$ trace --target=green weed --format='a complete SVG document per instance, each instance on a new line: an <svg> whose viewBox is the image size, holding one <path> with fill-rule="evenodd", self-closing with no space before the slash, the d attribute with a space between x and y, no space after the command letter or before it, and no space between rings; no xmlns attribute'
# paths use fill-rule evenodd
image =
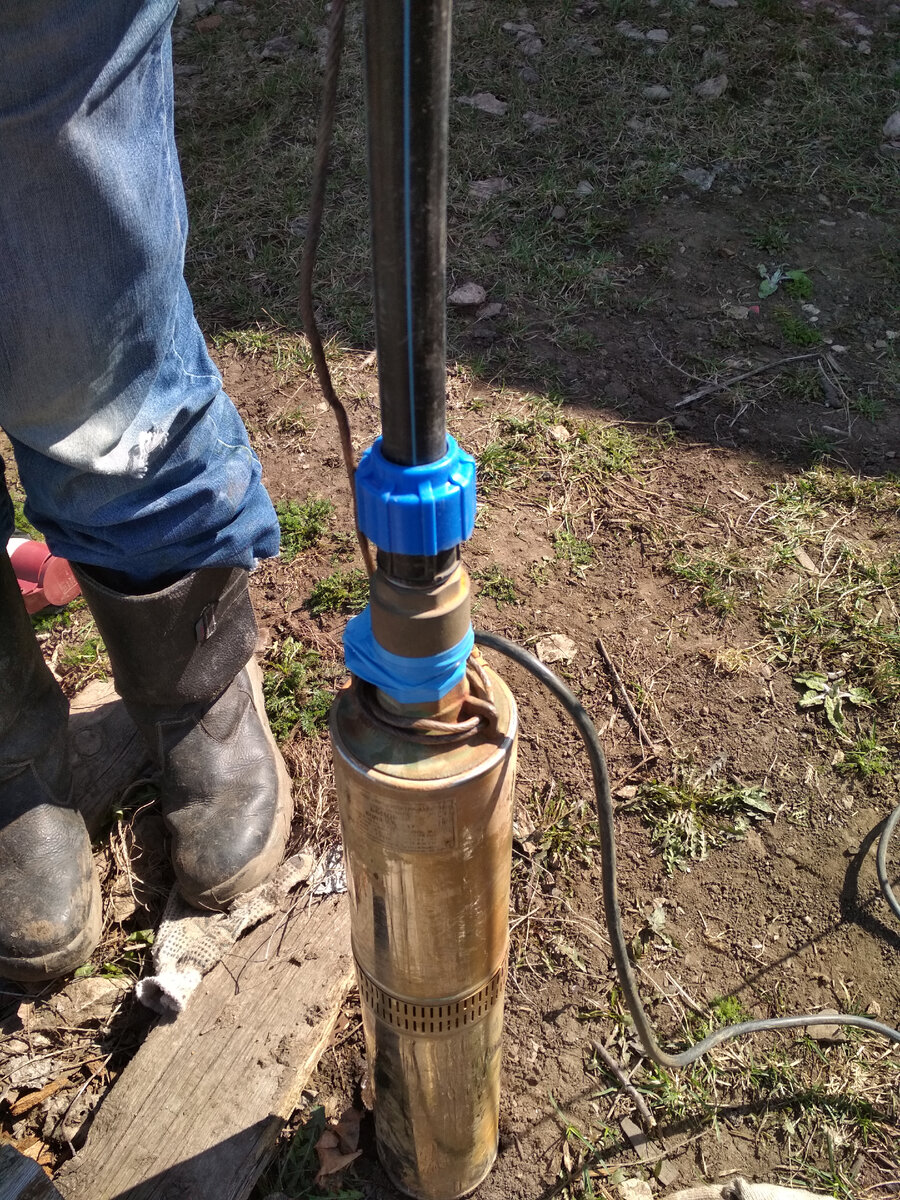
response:
<svg viewBox="0 0 900 1200"><path fill-rule="evenodd" d="M817 672L806 672L794 678L794 685L802 689L803 693L797 704L802 709L822 708L825 718L835 731L844 735L844 702L859 707L872 707L873 696L864 687L843 685L841 674L830 675Z"/></svg>
<svg viewBox="0 0 900 1200"><path fill-rule="evenodd" d="M290 562L302 551L318 544L326 532L334 509L333 503L326 499L311 498L303 502L285 500L275 503L275 509L281 532L281 551L284 561Z"/></svg>
<svg viewBox="0 0 900 1200"><path fill-rule="evenodd" d="M789 247L790 241L787 227L774 221L761 226L751 233L749 239L751 244L754 248L771 255L778 256L785 254Z"/></svg>
<svg viewBox="0 0 900 1200"><path fill-rule="evenodd" d="M843 761L838 764L838 769L842 772L854 772L864 779L888 775L893 767L893 759L887 747L882 744L876 730L876 725L873 721L868 732L858 736L854 744L843 752Z"/></svg>
<svg viewBox="0 0 900 1200"><path fill-rule="evenodd" d="M575 568L582 568L592 565L595 560L595 555L592 545L588 541L579 538L568 529L564 528L554 533L554 550L556 558L569 563Z"/></svg>
<svg viewBox="0 0 900 1200"><path fill-rule="evenodd" d="M786 341L795 346L803 348L812 347L822 343L822 335L820 331L803 319L796 316L784 308L774 310L773 317Z"/></svg>
<svg viewBox="0 0 900 1200"><path fill-rule="evenodd" d="M332 700L337 669L326 664L318 653L292 638L288 637L273 645L266 658L263 685L263 692L269 724L278 743L286 741L299 729L306 736L313 736L325 729Z"/></svg>
<svg viewBox="0 0 900 1200"><path fill-rule="evenodd" d="M651 830L651 843L660 850L667 875L678 869L685 870L691 860L704 860L711 850L744 837L752 822L773 814L774 810L762 788L720 780L709 774L700 774L679 768L670 782L653 782L641 785L635 798L627 807L640 815L643 822Z"/></svg>
<svg viewBox="0 0 900 1200"><path fill-rule="evenodd" d="M360 569L354 568L346 571L339 570L316 582L311 590L307 605L309 611L315 615L323 615L331 613L351 614L361 612L368 602L369 582L366 573Z"/></svg>
<svg viewBox="0 0 900 1200"><path fill-rule="evenodd" d="M495 566L488 569L473 572L473 576L479 582L478 593L481 597L492 599L499 606L518 603L519 597L514 580L503 572L500 567Z"/></svg>

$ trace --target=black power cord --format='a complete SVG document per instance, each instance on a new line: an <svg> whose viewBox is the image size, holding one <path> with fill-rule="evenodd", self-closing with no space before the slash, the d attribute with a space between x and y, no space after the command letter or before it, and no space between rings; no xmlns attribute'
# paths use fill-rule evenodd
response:
<svg viewBox="0 0 900 1200"><path fill-rule="evenodd" d="M550 690L574 722L588 754L593 777L601 847L602 885L606 923L619 981L636 1030L648 1058L664 1068L683 1068L695 1062L720 1043L749 1034L773 1030L829 1025L848 1025L881 1035L900 1045L900 1031L869 1018L853 1015L812 1014L747 1021L719 1029L679 1053L668 1053L659 1046L653 1026L644 1009L628 953L618 898L614 813L606 762L596 729L588 713L568 687L533 655L504 637L476 629L475 643L496 651L522 666ZM889 818L879 845L879 879L891 906L900 917L900 908L887 883L886 855L890 836L900 817L900 807Z"/></svg>

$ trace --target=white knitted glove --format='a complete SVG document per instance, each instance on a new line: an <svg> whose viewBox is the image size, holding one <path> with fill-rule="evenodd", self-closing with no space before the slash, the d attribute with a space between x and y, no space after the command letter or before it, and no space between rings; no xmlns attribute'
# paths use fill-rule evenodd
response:
<svg viewBox="0 0 900 1200"><path fill-rule="evenodd" d="M161 1014L176 1016L182 1012L188 999L204 974L217 964L242 934L278 910L289 892L308 879L313 869L314 861L310 855L297 854L284 862L269 881L237 898L228 913L205 912L189 906L175 887L171 892L153 946L154 974L139 980L135 993L143 1004Z"/></svg>

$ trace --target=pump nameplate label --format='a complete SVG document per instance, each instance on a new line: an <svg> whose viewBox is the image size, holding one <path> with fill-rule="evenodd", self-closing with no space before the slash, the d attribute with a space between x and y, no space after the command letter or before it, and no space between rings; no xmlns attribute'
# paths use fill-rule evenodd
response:
<svg viewBox="0 0 900 1200"><path fill-rule="evenodd" d="M448 798L404 798L379 795L366 791L362 797L353 796L349 808L350 819L365 837L372 841L383 844L400 853L427 854L448 852L455 849L457 843L454 799Z"/></svg>

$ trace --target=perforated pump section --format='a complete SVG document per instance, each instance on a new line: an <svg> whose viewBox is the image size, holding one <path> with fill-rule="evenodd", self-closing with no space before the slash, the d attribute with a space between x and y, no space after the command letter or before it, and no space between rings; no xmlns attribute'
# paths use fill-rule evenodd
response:
<svg viewBox="0 0 900 1200"><path fill-rule="evenodd" d="M356 962L356 967L361 998L379 1020L401 1032L428 1035L451 1034L484 1018L502 1000L507 966L505 961L486 984L469 995L447 1003L422 1004L405 1001L390 994L373 981Z"/></svg>

